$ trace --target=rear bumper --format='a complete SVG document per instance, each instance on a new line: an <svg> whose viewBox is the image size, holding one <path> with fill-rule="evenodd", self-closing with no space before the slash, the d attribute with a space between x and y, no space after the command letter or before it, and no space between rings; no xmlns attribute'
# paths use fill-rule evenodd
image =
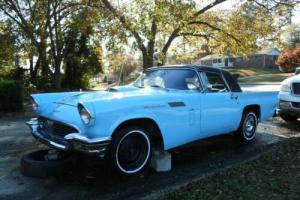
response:
<svg viewBox="0 0 300 200"><path fill-rule="evenodd" d="M284 113L295 116L299 116L300 118L300 103L296 102L293 102L280 100L279 104L279 108L278 108L277 112L280 116L280 114L286 114Z"/></svg>
<svg viewBox="0 0 300 200"><path fill-rule="evenodd" d="M44 132L39 129L40 125L39 121L37 118L33 118L29 121L25 123L30 127L32 135L39 141L52 148L61 151L76 151L89 154L94 154L102 156L104 156L111 141L111 137L89 138L88 138L77 133L72 133L67 135L63 138L61 139L55 138L45 132Z"/></svg>

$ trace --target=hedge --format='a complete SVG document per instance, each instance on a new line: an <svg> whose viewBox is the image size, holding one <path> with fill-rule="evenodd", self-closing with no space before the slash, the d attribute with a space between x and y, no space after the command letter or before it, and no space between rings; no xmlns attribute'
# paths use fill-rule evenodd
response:
<svg viewBox="0 0 300 200"><path fill-rule="evenodd" d="M276 62L277 66L278 64L279 66L280 71L285 72L294 72L297 67L300 67L300 45L295 48L288 49L286 50L281 54Z"/></svg>
<svg viewBox="0 0 300 200"><path fill-rule="evenodd" d="M23 88L21 84L19 84L12 80L8 80L0 79L0 111L5 112L10 112L19 111L23 110Z"/></svg>

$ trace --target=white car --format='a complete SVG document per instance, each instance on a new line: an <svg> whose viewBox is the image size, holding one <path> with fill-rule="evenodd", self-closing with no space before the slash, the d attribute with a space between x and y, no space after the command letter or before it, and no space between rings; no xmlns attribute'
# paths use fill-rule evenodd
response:
<svg viewBox="0 0 300 200"><path fill-rule="evenodd" d="M291 77L284 80L281 84L281 86L279 94L279 101L280 99L278 113L281 117L283 119L288 122L296 121L300 116L300 75L296 75Z"/></svg>

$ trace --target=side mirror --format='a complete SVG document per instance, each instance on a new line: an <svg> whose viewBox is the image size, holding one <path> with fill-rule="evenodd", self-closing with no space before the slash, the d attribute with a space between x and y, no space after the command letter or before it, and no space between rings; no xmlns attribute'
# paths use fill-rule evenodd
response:
<svg viewBox="0 0 300 200"><path fill-rule="evenodd" d="M190 90L197 90L198 88L195 84L191 83L187 83L187 88Z"/></svg>
<svg viewBox="0 0 300 200"><path fill-rule="evenodd" d="M213 85L211 84L207 84L207 89L208 91L212 91L213 89Z"/></svg>

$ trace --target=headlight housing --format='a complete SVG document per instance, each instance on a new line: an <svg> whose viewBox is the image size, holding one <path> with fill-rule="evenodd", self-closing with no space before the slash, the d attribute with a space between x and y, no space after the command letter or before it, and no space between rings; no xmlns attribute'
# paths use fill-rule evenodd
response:
<svg viewBox="0 0 300 200"><path fill-rule="evenodd" d="M291 84L289 83L283 83L281 86L280 91L285 92L291 92Z"/></svg>
<svg viewBox="0 0 300 200"><path fill-rule="evenodd" d="M34 98L32 96L31 98L31 104L33 111L36 111L38 108L38 104Z"/></svg>
<svg viewBox="0 0 300 200"><path fill-rule="evenodd" d="M78 104L78 109L80 117L84 124L87 124L85 125L89 124L92 118L91 114L89 112L82 104Z"/></svg>

